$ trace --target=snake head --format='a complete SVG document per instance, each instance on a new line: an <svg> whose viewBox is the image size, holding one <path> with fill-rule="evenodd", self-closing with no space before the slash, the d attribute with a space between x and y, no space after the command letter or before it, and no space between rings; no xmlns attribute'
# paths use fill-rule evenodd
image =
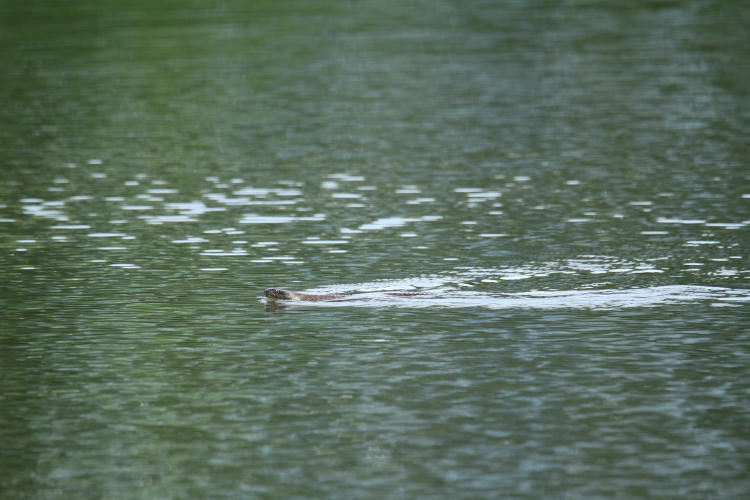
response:
<svg viewBox="0 0 750 500"><path fill-rule="evenodd" d="M289 292L285 290L276 288L269 288L264 291L265 296L269 298L276 299L282 299L287 300L291 299Z"/></svg>

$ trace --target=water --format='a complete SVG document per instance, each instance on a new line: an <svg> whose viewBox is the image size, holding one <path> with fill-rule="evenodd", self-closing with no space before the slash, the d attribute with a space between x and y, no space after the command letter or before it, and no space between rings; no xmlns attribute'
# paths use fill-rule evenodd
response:
<svg viewBox="0 0 750 500"><path fill-rule="evenodd" d="M631 2L623 6L578 2L437 2L133 2L41 2L0 6L0 152L0 278L4 284L0 296L0 496L12 498L745 498L750 491L750 376L748 230L750 223L748 9L737 2ZM262 290L273 285L303 292L351 294L346 302L267 303ZM419 291L412 297L386 295L388 291Z"/></svg>

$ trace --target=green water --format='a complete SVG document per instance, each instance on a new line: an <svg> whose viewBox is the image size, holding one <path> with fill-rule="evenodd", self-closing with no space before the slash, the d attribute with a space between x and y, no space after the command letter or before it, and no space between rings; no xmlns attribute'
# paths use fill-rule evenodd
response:
<svg viewBox="0 0 750 500"><path fill-rule="evenodd" d="M746 498L750 492L750 269L747 249L750 242L750 9L734 1L677 2L415 1L265 2L6 2L0 5L0 436L0 498ZM262 290L271 287L352 295L347 301L296 303L266 301ZM388 290L420 292L412 297L386 295Z"/></svg>

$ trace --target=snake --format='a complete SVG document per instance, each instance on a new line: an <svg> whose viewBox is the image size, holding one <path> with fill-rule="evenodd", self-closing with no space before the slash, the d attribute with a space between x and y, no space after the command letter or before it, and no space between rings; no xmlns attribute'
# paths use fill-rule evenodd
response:
<svg viewBox="0 0 750 500"><path fill-rule="evenodd" d="M279 300L302 301L313 302L324 301L347 300L351 300L351 296L336 294L310 294L291 291L279 288L269 288L264 291L265 296L270 299ZM385 292L386 295L397 296L403 296L407 297L424 294L420 292Z"/></svg>
<svg viewBox="0 0 750 500"><path fill-rule="evenodd" d="M335 300L344 298L344 295L330 294L326 295L310 294L295 292L278 288L269 288L264 291L265 296L271 299L314 302L328 300Z"/></svg>

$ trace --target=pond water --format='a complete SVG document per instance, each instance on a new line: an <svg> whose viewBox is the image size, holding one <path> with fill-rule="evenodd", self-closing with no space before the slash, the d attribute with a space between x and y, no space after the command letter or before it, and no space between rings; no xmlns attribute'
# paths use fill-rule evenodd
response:
<svg viewBox="0 0 750 500"><path fill-rule="evenodd" d="M548 2L544 1L294 1L32 2L0 5L0 153L0 439L0 496L11 498L743 498L750 494L750 141L750 7L727 1ZM267 301L262 290L271 286L312 293L345 294L348 300L315 302Z"/></svg>

